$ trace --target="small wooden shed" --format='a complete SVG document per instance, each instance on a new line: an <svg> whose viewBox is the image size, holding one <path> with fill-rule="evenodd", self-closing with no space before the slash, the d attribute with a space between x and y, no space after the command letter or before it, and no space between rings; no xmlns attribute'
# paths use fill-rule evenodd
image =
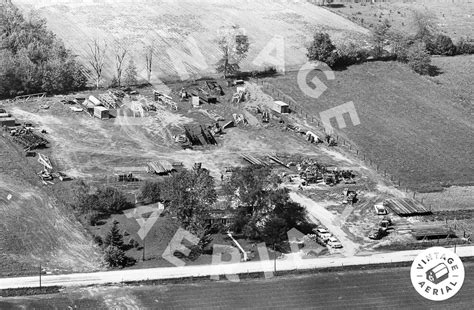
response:
<svg viewBox="0 0 474 310"><path fill-rule="evenodd" d="M100 119L105 119L109 118L109 110L106 108L102 106L97 106L95 107L94 108L94 116Z"/></svg>
<svg viewBox="0 0 474 310"><path fill-rule="evenodd" d="M273 110L279 113L290 113L290 109L288 104L284 102L280 101L275 101L274 104Z"/></svg>

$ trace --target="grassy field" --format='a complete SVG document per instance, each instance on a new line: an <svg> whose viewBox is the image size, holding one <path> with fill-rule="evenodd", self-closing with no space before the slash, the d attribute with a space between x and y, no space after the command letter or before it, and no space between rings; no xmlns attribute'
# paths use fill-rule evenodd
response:
<svg viewBox="0 0 474 310"><path fill-rule="evenodd" d="M296 83L296 73L291 73L276 79L267 80L289 95L308 111L316 116L327 109L353 101L362 124L354 127L348 119L348 126L342 130L346 137L358 146L363 153L378 164L380 169L399 178L402 184L417 189L431 189L446 185L461 184L473 184L474 164L472 160L474 126L469 111L456 105L456 101L449 86L441 87L430 79L417 75L402 64L389 62L373 62L351 67L346 70L335 73L336 79L328 81L321 77L329 88L321 97L315 99L305 96ZM456 69L461 71L465 59L461 58L450 58L451 62L459 61Z"/></svg>
<svg viewBox="0 0 474 310"><path fill-rule="evenodd" d="M7 144L4 137L0 137L2 167L7 172L0 172L0 211L2 215L0 225L0 255L1 259L0 268L0 276L7 276L37 274L41 263L45 271L53 272L90 271L100 269L100 255L86 235L83 228L67 212L63 205L56 200L47 189L38 187L34 181L38 180L35 174L34 169L20 152L16 152L14 148Z"/></svg>
<svg viewBox="0 0 474 310"><path fill-rule="evenodd" d="M413 33L413 10L424 12L430 15L434 18L436 24L442 32L455 39L462 37L472 37L472 30L474 26L472 0L434 1L428 0L398 1L393 1L373 4L359 3L346 4L341 6L337 5L330 10L345 17L354 22L370 29L374 27L385 19L389 20L393 28L405 33Z"/></svg>
<svg viewBox="0 0 474 310"><path fill-rule="evenodd" d="M244 0L228 1L216 0L188 1L93 1L81 2L64 0L54 1L13 0L25 12L32 8L37 9L40 15L47 19L49 28L55 33L76 53L84 60L88 50L87 44L96 37L107 41L109 48L109 59L105 69L108 79L113 75L113 51L114 40L124 40L131 48L131 53L137 65L140 76L146 77L143 49L147 42L153 41L155 46L154 63L154 75L169 79L178 75L171 58L176 56L178 51L189 51L188 38L194 38L197 48L192 46L193 52L201 53L205 63L200 67L194 66L196 62L188 68L191 75L205 75L214 72L214 65L221 56L216 41L222 28L238 25L244 29L250 40L251 45L247 59L243 64L243 69L257 66L253 62L265 46L277 35L284 38L285 61L287 66L298 65L305 61L305 45L311 38L315 30L323 30L329 32L335 41L359 40L366 37L368 31L346 19L323 8L301 1L248 1ZM171 56L166 51L171 48Z"/></svg>

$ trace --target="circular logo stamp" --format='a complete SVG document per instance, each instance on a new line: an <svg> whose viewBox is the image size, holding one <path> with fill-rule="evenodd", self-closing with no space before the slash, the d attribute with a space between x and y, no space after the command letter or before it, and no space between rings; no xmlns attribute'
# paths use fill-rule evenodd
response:
<svg viewBox="0 0 474 310"><path fill-rule="evenodd" d="M441 301L449 299L457 293L461 288L464 281L465 273L463 264L458 255L451 250L441 247L432 247L421 252L415 259L412 264L410 274L412 283L415 289L421 296L434 301Z"/></svg>

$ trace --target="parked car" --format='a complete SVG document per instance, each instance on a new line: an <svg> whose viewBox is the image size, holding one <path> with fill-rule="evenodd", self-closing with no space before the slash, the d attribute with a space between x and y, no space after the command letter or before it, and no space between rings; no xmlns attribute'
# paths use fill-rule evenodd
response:
<svg viewBox="0 0 474 310"><path fill-rule="evenodd" d="M323 242L327 242L332 235L331 234L331 233L324 228L318 228L314 230L314 231L320 239Z"/></svg>
<svg viewBox="0 0 474 310"><path fill-rule="evenodd" d="M327 244L332 248L341 248L343 247L341 243L335 237L331 236L328 240Z"/></svg>

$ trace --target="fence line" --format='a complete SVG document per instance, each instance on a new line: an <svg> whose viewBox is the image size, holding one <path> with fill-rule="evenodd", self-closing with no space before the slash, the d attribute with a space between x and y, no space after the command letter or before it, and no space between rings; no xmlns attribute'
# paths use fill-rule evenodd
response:
<svg viewBox="0 0 474 310"><path fill-rule="evenodd" d="M416 199L416 191L412 191L407 187L410 185L402 183L400 178L387 172L387 168L375 161L366 154L357 148L348 140L343 137L337 129L334 129L334 134L332 135L336 140L339 147L344 148L360 159L363 159L364 163L374 169L381 174L383 173L384 177L389 177L392 183L401 190L405 191L408 197L413 196L412 198ZM299 105L297 101L277 88L272 84L262 80L255 79L256 84L262 86L262 90L270 95L274 98L284 98L286 99L291 111L303 117L308 121L309 121L319 129L324 131L324 127L320 118L316 114L316 116L309 113Z"/></svg>

